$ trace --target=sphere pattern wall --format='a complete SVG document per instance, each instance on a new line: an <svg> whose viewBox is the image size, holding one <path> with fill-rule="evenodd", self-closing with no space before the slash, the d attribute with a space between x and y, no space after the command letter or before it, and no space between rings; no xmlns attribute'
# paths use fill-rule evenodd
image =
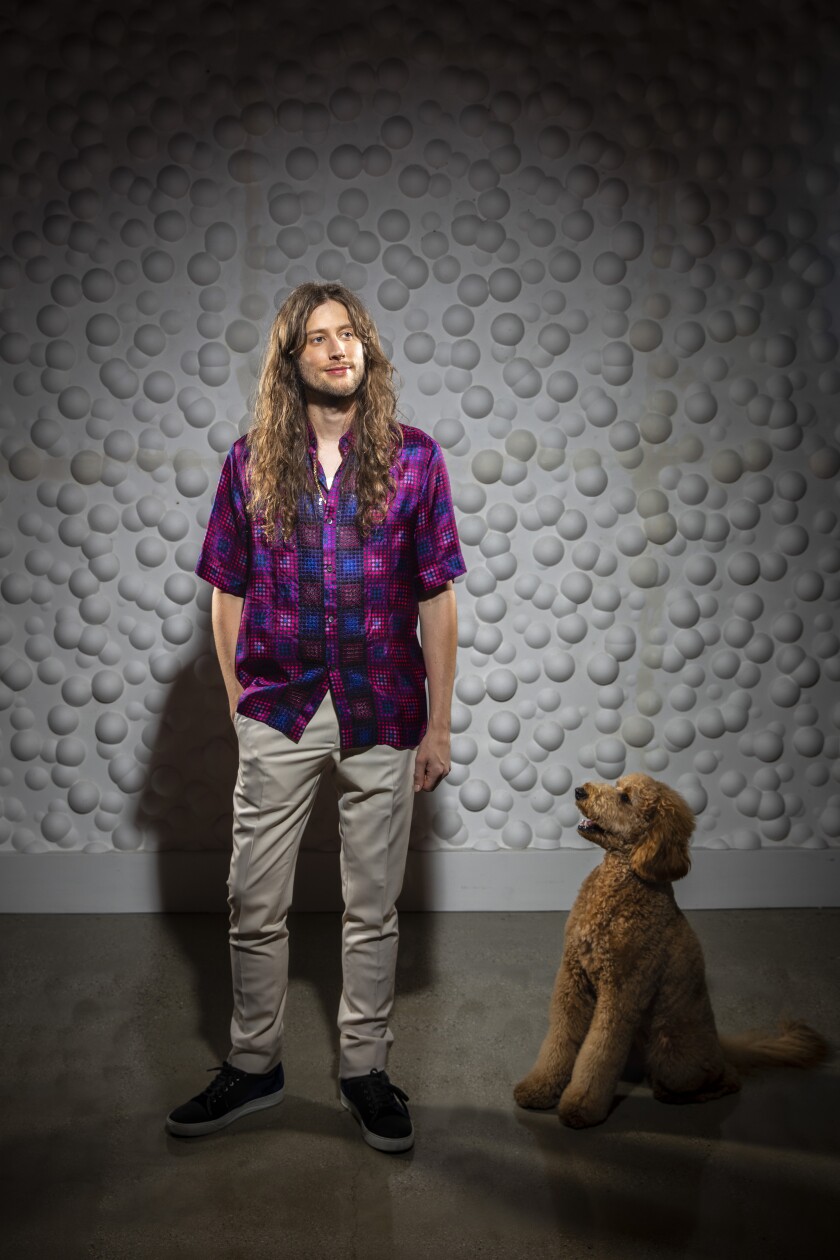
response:
<svg viewBox="0 0 840 1260"><path fill-rule="evenodd" d="M293 285L313 277L342 281L369 302L402 377L402 414L434 435L446 452L468 572L458 586L461 646L453 712L453 769L416 828L416 846L503 849L579 847L572 785L638 768L670 780L698 813L697 843L708 847L835 846L840 842L840 678L836 266L839 245L837 111L821 49L837 48L837 23L762 5L706 19L704 5L454 5L432 17L413 7L344 8L329 30L305 16L279 39L277 8L255 2L114 10L87 4L78 18L40 3L22 5L0 39L6 83L0 185L10 210L0 260L4 528L0 534L0 695L8 736L0 843L18 852L224 846L228 838L231 736L209 632L209 591L192 573L222 458L249 421L247 407L272 311Z"/></svg>

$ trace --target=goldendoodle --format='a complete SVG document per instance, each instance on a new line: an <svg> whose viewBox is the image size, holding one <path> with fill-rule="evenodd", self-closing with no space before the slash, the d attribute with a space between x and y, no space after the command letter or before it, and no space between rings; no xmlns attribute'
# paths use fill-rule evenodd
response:
<svg viewBox="0 0 840 1260"><path fill-rule="evenodd" d="M821 1036L802 1022L787 1023L778 1035L746 1034L736 1039L719 1039L709 998L700 943L676 903L671 883L687 874L690 867L689 842L695 817L679 793L643 774L629 774L615 784L587 783L575 790L576 803L584 817L578 833L606 850L602 863L585 879L568 919L563 956L550 1005L549 1028L533 1068L513 1091L520 1106L544 1109L557 1105L561 1121L577 1129L602 1122L606 1117L631 1048L640 1051L656 1098L670 1102L703 1102L740 1089L739 1068L778 1065L809 1067L824 1059L829 1049Z"/></svg>

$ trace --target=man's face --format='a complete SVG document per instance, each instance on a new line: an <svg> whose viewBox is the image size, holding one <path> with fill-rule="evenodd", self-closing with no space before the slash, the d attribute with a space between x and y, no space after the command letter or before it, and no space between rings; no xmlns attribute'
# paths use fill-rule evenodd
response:
<svg viewBox="0 0 840 1260"><path fill-rule="evenodd" d="M300 374L308 395L318 394L333 398L342 398L352 396L360 385L364 372L364 353L362 344L355 333L345 306L333 299L313 309L306 326L306 343L298 358Z"/></svg>

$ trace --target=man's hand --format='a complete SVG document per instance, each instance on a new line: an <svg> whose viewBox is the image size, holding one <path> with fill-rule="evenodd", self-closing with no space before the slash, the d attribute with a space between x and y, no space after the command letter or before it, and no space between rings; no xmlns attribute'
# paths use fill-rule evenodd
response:
<svg viewBox="0 0 840 1260"><path fill-rule="evenodd" d="M414 790L432 792L450 771L450 720L457 642L457 616L454 590L451 581L420 598L419 614L422 649L428 682L429 700L429 721L426 733L418 748L415 761Z"/></svg>
<svg viewBox="0 0 840 1260"><path fill-rule="evenodd" d="M414 791L434 791L443 778L449 773L451 767L450 756L450 731L439 731L428 729L417 750L414 775Z"/></svg>
<svg viewBox="0 0 840 1260"><path fill-rule="evenodd" d="M243 688L236 675L235 661L237 641L244 605L244 599L214 588L212 596L211 613L213 631L217 655L228 700L230 719L233 720Z"/></svg>

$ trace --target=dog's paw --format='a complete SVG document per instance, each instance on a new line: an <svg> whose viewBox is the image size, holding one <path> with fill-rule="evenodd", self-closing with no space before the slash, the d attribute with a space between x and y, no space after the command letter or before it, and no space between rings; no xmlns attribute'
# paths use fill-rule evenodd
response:
<svg viewBox="0 0 840 1260"><path fill-rule="evenodd" d="M550 1082L531 1076L527 1076L514 1087L514 1099L521 1108L546 1110L555 1107L561 1092Z"/></svg>
<svg viewBox="0 0 840 1260"><path fill-rule="evenodd" d="M563 1124L574 1129L581 1129L594 1126L602 1122L606 1116L578 1098L569 1097L565 1093L560 1101L558 1108L559 1117Z"/></svg>

